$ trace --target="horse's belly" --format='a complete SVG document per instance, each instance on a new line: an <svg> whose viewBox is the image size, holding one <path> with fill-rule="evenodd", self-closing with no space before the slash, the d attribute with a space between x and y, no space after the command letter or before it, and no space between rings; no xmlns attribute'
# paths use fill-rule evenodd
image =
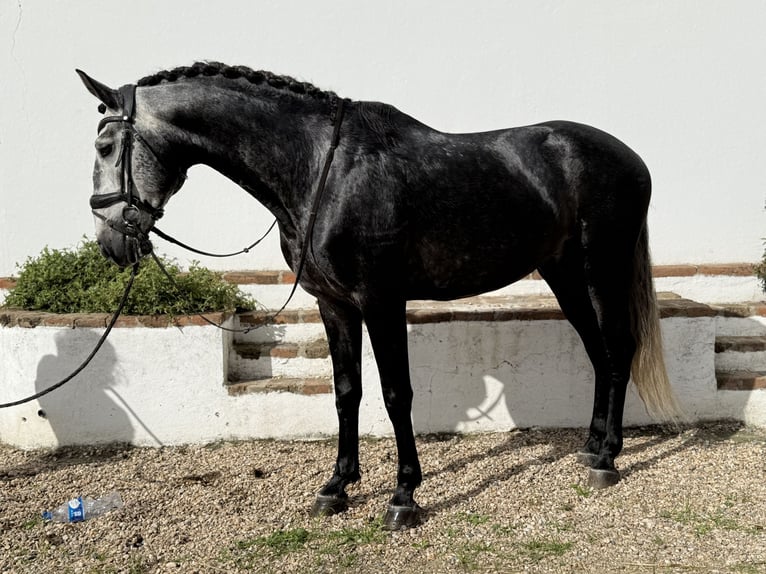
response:
<svg viewBox="0 0 766 574"><path fill-rule="evenodd" d="M409 285L407 299L425 299L446 300L476 295L501 288L527 276L543 262L555 253L558 242L552 244L542 238L533 245L518 245L510 249L507 243L493 245L491 241L480 245L446 247L441 249L430 246L420 251L417 264L408 271Z"/></svg>

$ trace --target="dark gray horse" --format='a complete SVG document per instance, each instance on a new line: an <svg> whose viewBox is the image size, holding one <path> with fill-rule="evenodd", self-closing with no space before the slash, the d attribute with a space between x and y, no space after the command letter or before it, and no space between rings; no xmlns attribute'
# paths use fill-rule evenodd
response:
<svg viewBox="0 0 766 574"><path fill-rule="evenodd" d="M646 218L651 186L648 169L637 155L614 137L591 127L560 121L484 133L446 134L430 128L385 103L348 101L288 77L215 63L200 63L147 77L116 91L79 72L86 86L108 112L100 124L91 205L97 217L97 237L104 253L121 266L132 265L151 249L146 237L170 197L180 188L190 165L206 164L240 185L270 210L278 220L282 249L288 265L300 273L300 285L317 298L331 350L339 427L338 454L332 477L318 494L313 513L326 514L346 509L346 486L359 480L358 419L360 399L362 322L366 323L380 375L385 405L393 425L398 452L397 486L384 521L389 529L418 524L422 513L413 496L422 479L411 421L412 392L408 362L405 304L409 299L454 299L497 289L538 270L551 287L567 317L581 337L595 371L595 398L589 436L578 458L590 466L590 480L600 487L620 480L614 462L622 447L622 424L626 388L631 374L648 409L661 416L674 416L676 409L663 362L657 307L650 272ZM337 145L334 164L327 153Z"/></svg>

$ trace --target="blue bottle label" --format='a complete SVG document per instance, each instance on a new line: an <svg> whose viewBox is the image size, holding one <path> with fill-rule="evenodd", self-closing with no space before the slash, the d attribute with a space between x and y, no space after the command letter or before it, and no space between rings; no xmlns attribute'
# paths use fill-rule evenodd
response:
<svg viewBox="0 0 766 574"><path fill-rule="evenodd" d="M84 520L84 511L81 497L80 497L70 500L68 504L69 522L79 522Z"/></svg>

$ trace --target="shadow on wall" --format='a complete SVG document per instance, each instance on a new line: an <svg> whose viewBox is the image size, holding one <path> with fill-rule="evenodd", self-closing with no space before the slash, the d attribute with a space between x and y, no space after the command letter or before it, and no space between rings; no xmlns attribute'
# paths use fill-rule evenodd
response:
<svg viewBox="0 0 766 574"><path fill-rule="evenodd" d="M578 336L566 321L533 321L529 322L497 323L472 322L414 325L411 332L410 361L414 393L413 415L416 432L421 433L502 430L540 426L588 426L591 412L593 392L593 372Z"/></svg>
<svg viewBox="0 0 766 574"><path fill-rule="evenodd" d="M117 359L112 345L106 341L92 362L77 376L61 388L39 399L40 409L38 415L47 420L60 446L79 443L90 444L113 442L131 442L134 436L134 430L127 412L129 408L122 400L116 388L117 380L115 374ZM101 334L89 329L72 329L60 332L55 336L56 353L44 356L38 364L35 385L36 391L46 389L73 371L84 360L83 349L93 349Z"/></svg>
<svg viewBox="0 0 766 574"><path fill-rule="evenodd" d="M504 322L465 322L412 325L410 333L410 360L414 394L413 419L417 433L495 431L534 427L587 427L590 422L594 389L593 370L578 335L567 321ZM750 318L739 318L722 329L719 317L681 317L663 321L666 365L679 402L690 422L727 419L751 421L762 400L757 391L718 390L716 382L716 370L743 371L766 370L766 352L722 355L714 352L716 338L722 332L744 335L766 336L766 324ZM625 415L626 426L645 425L657 422L647 414L632 383L628 388Z"/></svg>

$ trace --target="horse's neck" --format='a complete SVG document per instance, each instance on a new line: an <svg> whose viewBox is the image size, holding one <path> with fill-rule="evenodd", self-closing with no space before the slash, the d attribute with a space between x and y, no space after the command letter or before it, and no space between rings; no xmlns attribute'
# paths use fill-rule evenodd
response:
<svg viewBox="0 0 766 574"><path fill-rule="evenodd" d="M222 89L214 90L197 88L192 96L175 100L185 102L174 111L176 134L190 164L200 163L212 167L242 187L267 207L279 220L283 231L290 235L299 234L309 211L310 191L317 179L323 139L330 139L325 133L331 130L329 112L326 118L318 116L316 112L303 112L297 102L251 98L243 98L240 92Z"/></svg>

